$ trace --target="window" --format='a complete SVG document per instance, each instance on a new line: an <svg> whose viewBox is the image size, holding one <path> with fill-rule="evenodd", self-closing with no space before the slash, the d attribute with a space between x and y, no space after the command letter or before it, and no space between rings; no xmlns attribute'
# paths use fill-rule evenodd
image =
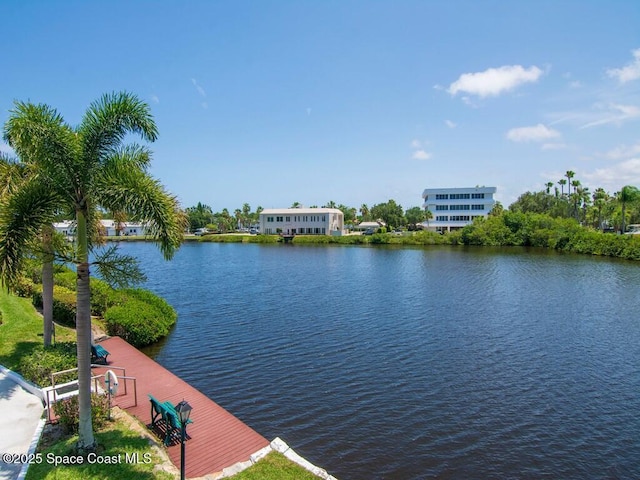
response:
<svg viewBox="0 0 640 480"><path fill-rule="evenodd" d="M291 220L291 219L288 215L286 218L285 216L285 220L288 222L292 221Z"/></svg>
<svg viewBox="0 0 640 480"><path fill-rule="evenodd" d="M436 194L436 200L445 200L449 199L449 195L447 194Z"/></svg>
<svg viewBox="0 0 640 480"><path fill-rule="evenodd" d="M449 217L447 216L436 216L436 221L448 221Z"/></svg>
<svg viewBox="0 0 640 480"><path fill-rule="evenodd" d="M484 205L480 204L474 204L476 205L471 205L471 209L474 210L484 210Z"/></svg>
<svg viewBox="0 0 640 480"><path fill-rule="evenodd" d="M485 198L485 194L483 193L473 193L471 196L472 199L481 199Z"/></svg>
<svg viewBox="0 0 640 480"><path fill-rule="evenodd" d="M452 194L450 195L450 199L468 199L470 198L470 194L468 193L462 193L458 194Z"/></svg>
<svg viewBox="0 0 640 480"><path fill-rule="evenodd" d="M470 205L466 204L468 205L451 205L449 206L449 210L468 210L470 209Z"/></svg>
<svg viewBox="0 0 640 480"><path fill-rule="evenodd" d="M276 219L277 222L281 222L283 221L283 217L281 216L277 216Z"/></svg>
<svg viewBox="0 0 640 480"><path fill-rule="evenodd" d="M467 215L460 215L456 216L450 216L450 220L453 221L469 221L470 219L471 218Z"/></svg>
<svg viewBox="0 0 640 480"><path fill-rule="evenodd" d="M436 210L439 211L444 210L448 210L449 208L449 206L447 205L436 205Z"/></svg>
<svg viewBox="0 0 640 480"><path fill-rule="evenodd" d="M274 221L274 217L267 217L267 222L272 222Z"/></svg>

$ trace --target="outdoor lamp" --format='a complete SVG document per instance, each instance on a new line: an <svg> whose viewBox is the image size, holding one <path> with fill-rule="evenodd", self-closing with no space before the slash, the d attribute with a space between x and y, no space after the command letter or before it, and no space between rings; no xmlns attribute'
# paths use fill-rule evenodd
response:
<svg viewBox="0 0 640 480"><path fill-rule="evenodd" d="M192 408L187 401L183 400L177 404L175 408L176 411L181 424L181 465L180 469L181 475L181 480L185 480L185 439L186 425L189 420L190 415Z"/></svg>

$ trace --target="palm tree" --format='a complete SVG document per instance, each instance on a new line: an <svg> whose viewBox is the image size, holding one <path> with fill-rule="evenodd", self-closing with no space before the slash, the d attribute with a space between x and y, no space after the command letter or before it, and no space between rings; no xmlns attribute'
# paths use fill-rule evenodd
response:
<svg viewBox="0 0 640 480"><path fill-rule="evenodd" d="M637 188L633 186L628 185L623 187L617 195L617 200L621 203L622 209L622 224L621 233L625 233L626 225L626 208L628 204L634 202L640 198L640 192Z"/></svg>
<svg viewBox="0 0 640 480"><path fill-rule="evenodd" d="M563 197L564 193L564 185L568 184L567 183L567 181L563 179L560 179L558 182L558 183L561 187L561 194Z"/></svg>
<svg viewBox="0 0 640 480"><path fill-rule="evenodd" d="M595 190L592 197L594 206L597 210L597 228L602 230L602 210L606 203L608 196L603 188L600 187Z"/></svg>
<svg viewBox="0 0 640 480"><path fill-rule="evenodd" d="M150 161L150 150L138 145L122 145L127 134L134 133L151 142L157 138L157 129L147 104L127 92L105 95L90 105L78 127L70 127L57 112L49 106L17 102L5 126L4 137L19 156L32 162L37 173L16 198L25 202L31 198L31 211L17 224L10 211L3 211L0 226L0 270L3 280L10 280L18 274L19 262L28 241L36 236L39 227L52 219L54 210L64 210L75 214L77 242L75 257L77 277L76 324L78 363L79 413L78 451L88 451L96 449L91 417L91 364L90 360L91 334L89 257L91 232L96 227L92 221L99 205L110 211L123 211L131 219L144 221L149 235L154 238L165 258L170 259L180 245L187 220L177 201L146 171Z"/></svg>
<svg viewBox="0 0 640 480"><path fill-rule="evenodd" d="M2 201L1 212L12 212L18 221L25 215L31 215L34 201L38 201L28 187L33 180L34 173L32 167L24 162L20 162L4 154L0 154L0 176L2 184L0 194ZM53 330L53 286L54 282L53 275L53 241L55 233L50 221L42 224L39 233L39 246L35 247L42 261L42 288L43 342L44 346L51 346ZM29 192L26 201L19 199L20 192ZM0 270L0 275L4 280L5 276ZM8 284L17 278L13 277L10 282L4 282Z"/></svg>
<svg viewBox="0 0 640 480"><path fill-rule="evenodd" d="M360 212L362 217L363 222L364 221L368 220L369 214L370 213L369 208L367 205L368 204L362 204L360 208Z"/></svg>
<svg viewBox="0 0 640 480"><path fill-rule="evenodd" d="M547 182L545 185L546 189L546 193L549 194L550 194L550 190L553 186L554 185L553 182Z"/></svg>
<svg viewBox="0 0 640 480"><path fill-rule="evenodd" d="M574 172L570 170L566 172L565 176L567 179L568 190L568 194L570 193L571 187L571 179L575 176L575 172Z"/></svg>

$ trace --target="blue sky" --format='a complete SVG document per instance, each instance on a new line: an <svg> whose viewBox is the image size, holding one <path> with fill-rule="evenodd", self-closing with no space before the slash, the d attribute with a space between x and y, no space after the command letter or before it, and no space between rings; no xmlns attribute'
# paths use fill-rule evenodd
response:
<svg viewBox="0 0 640 480"><path fill-rule="evenodd" d="M542 190L547 181L558 182L569 169L591 190L601 186L612 194L626 184L640 186L640 1L545 1L349 1L56 1L6 0L0 3L2 34L0 41L0 123L4 124L15 99L55 106L70 124L78 124L87 106L106 92L128 90L149 103L161 135L151 147L154 152L152 172L187 207L202 201L216 210L240 208L243 203L266 208L289 207L293 202L320 206L331 200L356 207L395 200L405 208L421 205L423 189L440 187L497 186L497 199L507 206L526 190ZM11 151L1 141L0 150Z"/></svg>

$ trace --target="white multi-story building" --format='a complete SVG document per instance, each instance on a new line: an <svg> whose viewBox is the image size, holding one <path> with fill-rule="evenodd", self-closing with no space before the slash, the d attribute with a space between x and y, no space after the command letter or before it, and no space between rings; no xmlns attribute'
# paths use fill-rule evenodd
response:
<svg viewBox="0 0 640 480"><path fill-rule="evenodd" d="M309 235L330 235L339 236L343 234L344 230L344 215L341 210L333 208L289 208L287 209L266 209L261 212L259 217L260 227L260 232L266 234L278 234L280 233L290 235L300 234Z"/></svg>
<svg viewBox="0 0 640 480"><path fill-rule="evenodd" d="M428 223L428 228L437 231L449 231L459 229L470 223L477 217L487 217L495 204L494 196L497 187L482 187L469 188L449 188L425 189L422 195L424 202L423 207L432 213L432 218Z"/></svg>

